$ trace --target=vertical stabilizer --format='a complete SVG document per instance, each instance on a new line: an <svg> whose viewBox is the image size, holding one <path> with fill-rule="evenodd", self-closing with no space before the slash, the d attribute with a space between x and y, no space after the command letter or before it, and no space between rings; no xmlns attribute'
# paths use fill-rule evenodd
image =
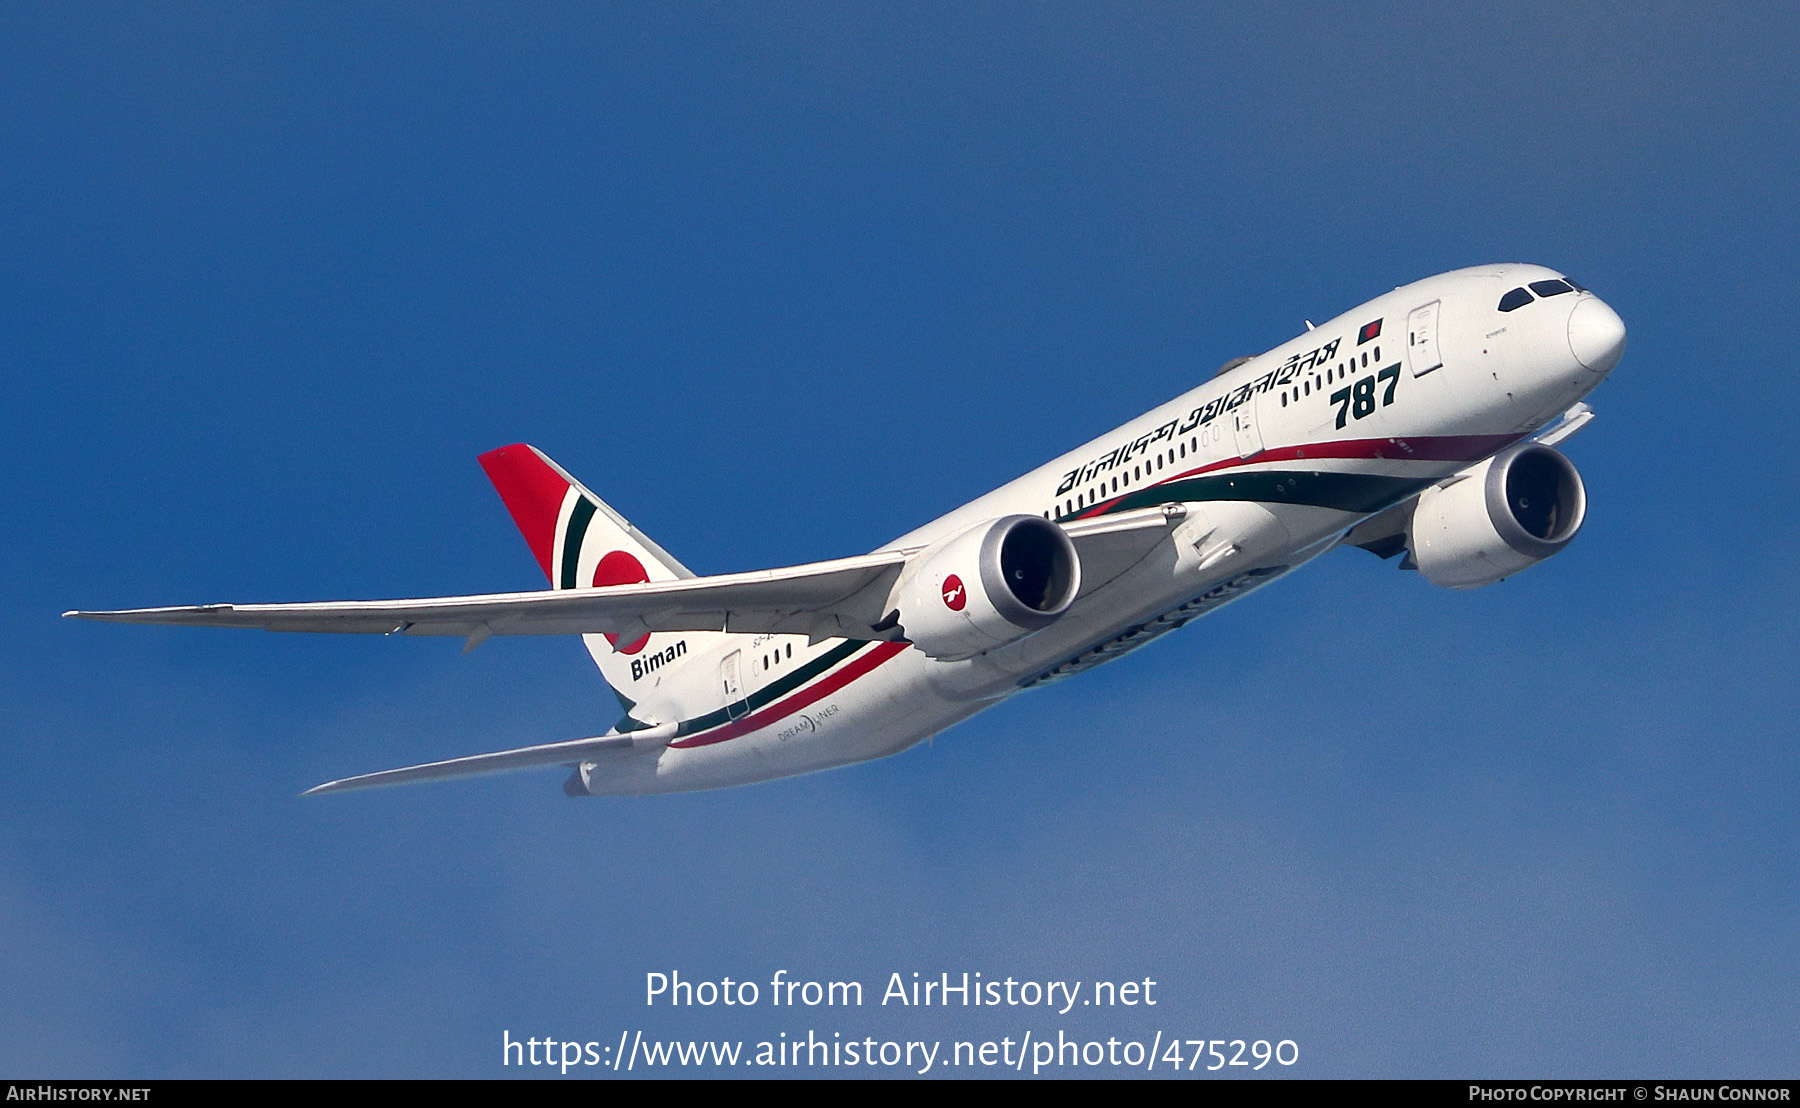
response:
<svg viewBox="0 0 1800 1108"><path fill-rule="evenodd" d="M512 444L481 455L480 461L554 590L691 578L695 575L541 452L526 444ZM635 635L587 635L582 636L600 671L629 711L675 670L724 635L717 632L664 632ZM621 720L627 730L635 725Z"/></svg>
<svg viewBox="0 0 1800 1108"><path fill-rule="evenodd" d="M695 577L693 573L539 450L526 444L514 444L482 454L479 459L554 589L630 582L622 581L597 582L582 577L583 540L592 533L616 533L621 539L621 548L633 550L665 571L638 580L664 580Z"/></svg>

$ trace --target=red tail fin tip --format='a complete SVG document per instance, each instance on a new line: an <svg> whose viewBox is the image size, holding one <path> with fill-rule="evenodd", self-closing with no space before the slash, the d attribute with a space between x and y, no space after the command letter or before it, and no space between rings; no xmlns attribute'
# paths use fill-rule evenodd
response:
<svg viewBox="0 0 1800 1108"><path fill-rule="evenodd" d="M548 579L556 584L552 563L556 542L556 528L563 503L571 483L543 454L527 444L520 443L502 447L480 455L479 460Z"/></svg>

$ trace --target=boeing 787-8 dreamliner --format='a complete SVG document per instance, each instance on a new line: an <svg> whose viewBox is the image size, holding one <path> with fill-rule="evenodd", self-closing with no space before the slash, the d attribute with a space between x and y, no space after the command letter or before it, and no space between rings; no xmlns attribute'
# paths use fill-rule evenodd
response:
<svg viewBox="0 0 1800 1108"><path fill-rule="evenodd" d="M191 606L67 614L97 620L306 631L460 636L472 648L490 636L579 634L625 711L607 734L348 777L312 788L310 794L539 766L567 766L569 795L634 794L716 788L777 778L893 754L1011 696L1107 662L1277 579L1341 544L1362 547L1450 588L1478 588L1529 567L1564 548L1583 524L1586 492L1574 466L1554 447L1593 418L1583 399L1620 360L1626 328L1611 307L1564 275L1538 266L1508 264L1457 270L1395 289L1258 356L1232 361L1204 384L866 555L785 568L699 578L538 450L521 444L490 451L480 459L551 585L547 591L387 601Z"/></svg>

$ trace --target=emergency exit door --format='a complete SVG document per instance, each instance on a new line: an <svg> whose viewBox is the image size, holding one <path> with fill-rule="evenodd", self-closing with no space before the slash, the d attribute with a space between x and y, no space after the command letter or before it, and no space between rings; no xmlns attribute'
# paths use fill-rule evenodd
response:
<svg viewBox="0 0 1800 1108"><path fill-rule="evenodd" d="M721 676L728 718L735 720L741 718L748 713L748 705L743 692L741 652L734 650L727 654L721 663Z"/></svg>
<svg viewBox="0 0 1800 1108"><path fill-rule="evenodd" d="M1233 413L1233 429L1240 458L1249 458L1265 449L1257 417L1260 394L1251 394Z"/></svg>

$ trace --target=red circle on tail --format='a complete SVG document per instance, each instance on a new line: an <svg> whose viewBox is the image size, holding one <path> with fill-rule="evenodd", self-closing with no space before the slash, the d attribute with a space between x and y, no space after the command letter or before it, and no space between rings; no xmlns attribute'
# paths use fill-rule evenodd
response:
<svg viewBox="0 0 1800 1108"><path fill-rule="evenodd" d="M628 552L616 550L604 555L596 567L592 583L595 587L641 583L649 581L648 574L638 559ZM621 647L615 634L605 634L606 639L620 653L629 655L639 653L650 640L647 634Z"/></svg>

